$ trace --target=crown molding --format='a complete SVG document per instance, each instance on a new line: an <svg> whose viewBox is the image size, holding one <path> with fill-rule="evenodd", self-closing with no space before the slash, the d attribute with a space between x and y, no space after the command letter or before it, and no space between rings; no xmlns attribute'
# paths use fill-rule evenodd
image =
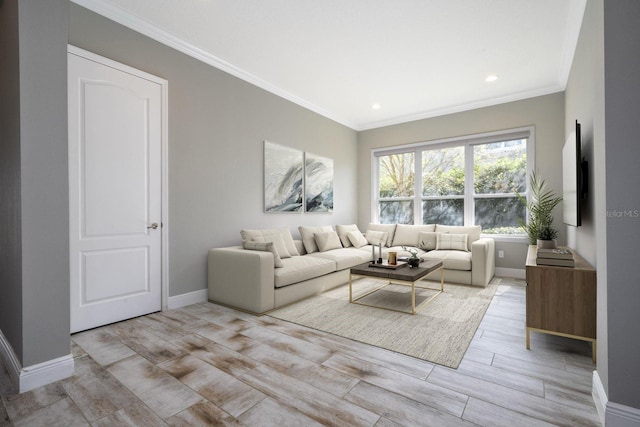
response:
<svg viewBox="0 0 640 427"><path fill-rule="evenodd" d="M551 94L564 91L564 87L559 84L548 87L511 94L502 97L483 100L432 110L397 117L389 119L361 124L356 130L361 131L373 129L420 120L462 112L527 99Z"/></svg>
<svg viewBox="0 0 640 427"><path fill-rule="evenodd" d="M565 33L565 40L563 41L562 62L560 65L558 73L558 80L562 86L562 90L565 90L573 63L576 50L578 43L586 6L586 0L582 0L580 4L573 2L570 3L569 12L569 19L567 23L567 29Z"/></svg>
<svg viewBox="0 0 640 427"><path fill-rule="evenodd" d="M189 56L276 95L352 129L358 130L357 124L343 118L260 78L230 63L207 52L200 48L177 37L145 21L126 12L121 9L97 0L71 0L72 2L133 30Z"/></svg>
<svg viewBox="0 0 640 427"><path fill-rule="evenodd" d="M573 61L573 57L570 53L575 51L577 45L579 33L574 37L568 37L564 40L563 55L564 59L558 75L557 83L548 87L507 95L502 97L483 100L394 117L378 121L362 123L357 123L318 106L220 58L157 27L119 8L99 0L70 0L75 4L79 5L189 56L280 97L356 131L362 131L462 112L564 91ZM572 4L572 8L582 11L568 23L573 28L580 28L586 4L586 0L579 4Z"/></svg>

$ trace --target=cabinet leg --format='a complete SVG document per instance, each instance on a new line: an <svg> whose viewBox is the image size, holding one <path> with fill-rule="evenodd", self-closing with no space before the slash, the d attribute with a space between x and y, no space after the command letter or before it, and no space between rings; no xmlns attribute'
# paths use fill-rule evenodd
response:
<svg viewBox="0 0 640 427"><path fill-rule="evenodd" d="M526 331L526 349L530 349L530 330L527 326Z"/></svg>
<svg viewBox="0 0 640 427"><path fill-rule="evenodd" d="M592 359L594 364L596 363L597 347L595 339L593 342L592 340Z"/></svg>

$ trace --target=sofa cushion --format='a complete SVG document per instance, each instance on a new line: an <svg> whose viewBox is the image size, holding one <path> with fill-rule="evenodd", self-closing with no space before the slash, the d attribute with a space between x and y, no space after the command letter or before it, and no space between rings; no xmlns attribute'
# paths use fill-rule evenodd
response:
<svg viewBox="0 0 640 427"><path fill-rule="evenodd" d="M347 235L353 247L358 248L360 248L367 245L368 243L367 239L364 236L359 230L354 230L356 231L348 231Z"/></svg>
<svg viewBox="0 0 640 427"><path fill-rule="evenodd" d="M294 242L297 250L300 255L302 255L306 254L306 249L305 251L304 245L302 241L298 239L294 239Z"/></svg>
<svg viewBox="0 0 640 427"><path fill-rule="evenodd" d="M254 230L244 229L240 232L242 240L251 240L258 241L254 238L257 236L264 236L276 234L280 234L282 237L288 252L291 256L298 256L300 255L296 248L292 235L288 228L281 228L279 229L274 229Z"/></svg>
<svg viewBox="0 0 640 427"><path fill-rule="evenodd" d="M319 251L316 243L314 234L317 233L330 232L334 229L330 226L302 226L298 227L306 252L309 254Z"/></svg>
<svg viewBox="0 0 640 427"><path fill-rule="evenodd" d="M343 270L367 262L371 259L371 253L366 251L361 250L351 247L353 248L345 248L337 249L325 252L317 252L309 256L317 257L331 260L335 262L337 270Z"/></svg>
<svg viewBox="0 0 640 427"><path fill-rule="evenodd" d="M359 231L357 225L353 224L351 225L336 225L336 231L341 241L343 247L347 248L352 246L352 243L348 237L348 232L355 231Z"/></svg>
<svg viewBox="0 0 640 427"><path fill-rule="evenodd" d="M293 257L282 260L283 268L274 269L274 283L276 288L278 288L331 273L336 271L336 263L332 260L314 256L306 255L304 256Z"/></svg>
<svg viewBox="0 0 640 427"><path fill-rule="evenodd" d="M273 234L269 235L258 236L254 237L253 241L265 243L271 242L273 245L280 258L290 258L291 256L286 247L283 239L281 234Z"/></svg>
<svg viewBox="0 0 640 427"><path fill-rule="evenodd" d="M377 246L381 244L385 246L388 239L388 233L381 231L367 230L365 234L365 238L369 244Z"/></svg>
<svg viewBox="0 0 640 427"><path fill-rule="evenodd" d="M314 233L315 240L318 248L320 252L324 252L335 249L342 248L342 245L337 233L334 231L330 231L332 232Z"/></svg>
<svg viewBox="0 0 640 427"><path fill-rule="evenodd" d="M467 226L469 227L461 226L454 226L440 225L436 225L435 232L447 232L453 234L467 234L468 236L467 246L469 251L471 251L471 244L480 238L481 232L481 226Z"/></svg>
<svg viewBox="0 0 640 427"><path fill-rule="evenodd" d="M467 246L468 234L458 234L440 233L437 237L436 250L449 250L468 251L468 244Z"/></svg>
<svg viewBox="0 0 640 427"><path fill-rule="evenodd" d="M421 225L414 225L398 224L396 227L393 240L393 246L409 246L416 247L418 246L419 236L420 232L433 232L435 229L435 224Z"/></svg>
<svg viewBox="0 0 640 427"><path fill-rule="evenodd" d="M425 253L421 258L426 259L441 260L445 269L455 270L470 271L472 266L471 259L471 252L451 250L436 250ZM287 260L283 260L283 262Z"/></svg>
<svg viewBox="0 0 640 427"><path fill-rule="evenodd" d="M417 245L420 249L428 251L428 250L432 250L436 249L437 243L437 236L442 233L434 232L420 232L419 235L418 245Z"/></svg>
<svg viewBox="0 0 640 427"><path fill-rule="evenodd" d="M274 268L282 268L283 266L281 259L277 251L274 246L274 242L259 242L248 240L243 241L243 248L247 250L253 250L269 252L273 253L274 259Z"/></svg>
<svg viewBox="0 0 640 427"><path fill-rule="evenodd" d="M385 246L389 247L393 245L392 244L396 227L396 224L378 224L370 223L367 228L367 230L387 232L388 234L387 242Z"/></svg>

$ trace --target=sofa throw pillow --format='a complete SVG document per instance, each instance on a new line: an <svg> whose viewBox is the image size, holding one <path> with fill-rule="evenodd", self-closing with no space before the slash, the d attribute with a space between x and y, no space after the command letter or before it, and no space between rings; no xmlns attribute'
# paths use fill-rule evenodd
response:
<svg viewBox="0 0 640 427"><path fill-rule="evenodd" d="M468 234L467 247L467 251L471 251L471 247L472 243L480 239L481 233L481 226L453 226L443 225L437 224L435 231L438 232L447 232L451 234Z"/></svg>
<svg viewBox="0 0 640 427"><path fill-rule="evenodd" d="M430 250L435 250L437 245L437 236L443 233L433 232L420 232L418 240L418 247L423 250L429 251Z"/></svg>
<svg viewBox="0 0 640 427"><path fill-rule="evenodd" d="M274 267L278 268L282 268L283 266L282 262L280 257L275 249L273 242L260 242L249 240L244 240L243 243L243 248L246 250L254 250L258 251L271 252L274 257Z"/></svg>
<svg viewBox="0 0 640 427"><path fill-rule="evenodd" d="M241 236L241 240L255 240L254 237L259 236L269 235L276 234L280 234L283 238L288 253L292 256L298 256L300 255L297 249L291 233L288 228L280 228L278 229L270 229L258 230L244 229L240 231Z"/></svg>
<svg viewBox="0 0 640 427"><path fill-rule="evenodd" d="M384 246L391 247L393 240L396 227L396 224L378 224L370 223L367 228L367 230L387 232L387 241L382 243Z"/></svg>
<svg viewBox="0 0 640 427"><path fill-rule="evenodd" d="M278 234L274 234L270 235L256 236L253 240L257 242L267 243L269 242L273 243L274 248L278 254L282 259L291 257L290 253L289 253L282 237L282 235Z"/></svg>
<svg viewBox="0 0 640 427"><path fill-rule="evenodd" d="M468 236L467 234L458 234L440 233L437 237L436 250L453 250L464 251L468 252L467 244Z"/></svg>
<svg viewBox="0 0 640 427"><path fill-rule="evenodd" d="M330 250L342 248L342 245L338 235L335 231L330 231L332 232L314 233L316 243L320 252L325 252Z"/></svg>
<svg viewBox="0 0 640 427"><path fill-rule="evenodd" d="M397 224L395 230L392 246L406 246L417 247L419 242L419 232L431 232L435 231L435 224L417 225Z"/></svg>
<svg viewBox="0 0 640 427"><path fill-rule="evenodd" d="M349 231L359 231L357 225L353 224L351 225L336 225L336 231L341 241L343 247L347 248L352 246L352 242L350 240L347 235Z"/></svg>
<svg viewBox="0 0 640 427"><path fill-rule="evenodd" d="M372 245L376 245L382 244L384 247L388 239L388 232L379 231L371 230L366 230L365 237L368 243Z"/></svg>
<svg viewBox="0 0 640 427"><path fill-rule="evenodd" d="M347 235L352 245L356 248L360 248L367 245L368 243L367 239L364 236L359 230L354 230L356 231L348 231Z"/></svg>
<svg viewBox="0 0 640 427"><path fill-rule="evenodd" d="M330 226L302 226L298 227L301 237L304 246L307 254L318 252L318 248L316 243L314 234L319 233L330 232L334 229Z"/></svg>

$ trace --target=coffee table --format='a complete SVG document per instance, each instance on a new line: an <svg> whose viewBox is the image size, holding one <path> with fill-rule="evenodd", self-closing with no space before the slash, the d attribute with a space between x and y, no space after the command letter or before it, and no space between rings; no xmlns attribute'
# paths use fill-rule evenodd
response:
<svg viewBox="0 0 640 427"><path fill-rule="evenodd" d="M443 283L444 277L444 273L442 261L434 260L424 260L418 268L410 268L407 266L400 267L396 269L389 269L372 266L368 263L362 264L351 268L349 280L349 299L350 303L359 304L412 314L416 314L420 310L437 296L444 291ZM397 284L411 287L411 312L369 304L359 301L363 298L391 284ZM428 289L434 289L415 284L427 275L440 269L440 288L437 293L426 300L416 307L415 302L415 288ZM364 277L385 279L388 283L374 289L359 297L354 299L352 294L353 278L358 278Z"/></svg>

